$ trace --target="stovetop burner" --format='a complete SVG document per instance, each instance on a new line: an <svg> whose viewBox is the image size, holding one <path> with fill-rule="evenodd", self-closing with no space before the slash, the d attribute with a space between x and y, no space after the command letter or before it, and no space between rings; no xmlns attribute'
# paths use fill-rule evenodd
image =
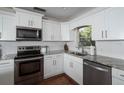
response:
<svg viewBox="0 0 124 93"><path fill-rule="evenodd" d="M41 51L41 47L39 46L20 46L18 47L17 56L16 55L15 59L25 58L34 57L43 56L43 54L41 54L40 49Z"/></svg>

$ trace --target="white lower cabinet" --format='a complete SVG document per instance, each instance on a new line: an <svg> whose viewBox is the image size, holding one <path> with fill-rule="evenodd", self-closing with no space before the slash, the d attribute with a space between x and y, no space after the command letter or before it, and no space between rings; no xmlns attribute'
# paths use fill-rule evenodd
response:
<svg viewBox="0 0 124 93"><path fill-rule="evenodd" d="M64 72L73 79L79 84L83 84L83 59L81 58L76 57L66 54L64 54Z"/></svg>
<svg viewBox="0 0 124 93"><path fill-rule="evenodd" d="M63 56L63 54L49 55L44 56L44 79L51 77L55 75L62 74L60 73L65 73L79 84L83 84L83 59L81 58L75 57L65 53Z"/></svg>
<svg viewBox="0 0 124 93"><path fill-rule="evenodd" d="M13 85L14 83L14 60L1 60L0 63L0 85Z"/></svg>
<svg viewBox="0 0 124 93"><path fill-rule="evenodd" d="M44 56L44 77L45 79L55 75L63 73L63 63L64 57L63 59L63 54L57 54L55 55L48 55Z"/></svg>
<svg viewBox="0 0 124 93"><path fill-rule="evenodd" d="M124 71L114 68L112 68L112 85L124 85Z"/></svg>

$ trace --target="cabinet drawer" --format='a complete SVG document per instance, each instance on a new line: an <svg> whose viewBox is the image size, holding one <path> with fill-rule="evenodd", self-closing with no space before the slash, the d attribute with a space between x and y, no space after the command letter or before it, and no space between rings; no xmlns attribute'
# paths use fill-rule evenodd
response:
<svg viewBox="0 0 124 93"><path fill-rule="evenodd" d="M63 56L63 54L55 54L53 55L46 55L45 54L44 59L51 59L51 58L55 59L61 56L62 58Z"/></svg>
<svg viewBox="0 0 124 93"><path fill-rule="evenodd" d="M53 56L54 60L55 59L59 57L63 57L63 54L56 54L54 55Z"/></svg>
<svg viewBox="0 0 124 93"><path fill-rule="evenodd" d="M52 59L54 57L51 55L45 55L44 58L44 60L48 59Z"/></svg>
<svg viewBox="0 0 124 93"><path fill-rule="evenodd" d="M83 59L69 54L64 54L64 58L67 58L76 62L80 62L79 63L83 64Z"/></svg>
<svg viewBox="0 0 124 93"><path fill-rule="evenodd" d="M9 67L9 66L12 67L10 66L14 67L14 60L3 60L1 61L0 62L0 68Z"/></svg>
<svg viewBox="0 0 124 93"><path fill-rule="evenodd" d="M112 76L113 76L120 79L124 80L124 71L123 70L115 69L117 68L112 68Z"/></svg>

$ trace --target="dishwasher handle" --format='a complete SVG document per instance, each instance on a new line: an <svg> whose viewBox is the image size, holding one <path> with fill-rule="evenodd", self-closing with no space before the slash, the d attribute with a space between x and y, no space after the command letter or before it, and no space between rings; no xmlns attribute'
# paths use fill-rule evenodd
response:
<svg viewBox="0 0 124 93"><path fill-rule="evenodd" d="M108 71L110 70L106 69L96 66L92 65L85 62L84 61L84 65L90 66L91 68L101 71L106 72L110 72Z"/></svg>

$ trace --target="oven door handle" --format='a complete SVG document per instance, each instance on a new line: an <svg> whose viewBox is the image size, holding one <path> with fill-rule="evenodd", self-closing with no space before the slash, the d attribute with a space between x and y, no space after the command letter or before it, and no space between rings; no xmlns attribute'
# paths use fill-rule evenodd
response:
<svg viewBox="0 0 124 93"><path fill-rule="evenodd" d="M36 57L32 58L27 58L19 59L15 59L16 62L25 61L35 60L39 59L43 59L43 57Z"/></svg>

